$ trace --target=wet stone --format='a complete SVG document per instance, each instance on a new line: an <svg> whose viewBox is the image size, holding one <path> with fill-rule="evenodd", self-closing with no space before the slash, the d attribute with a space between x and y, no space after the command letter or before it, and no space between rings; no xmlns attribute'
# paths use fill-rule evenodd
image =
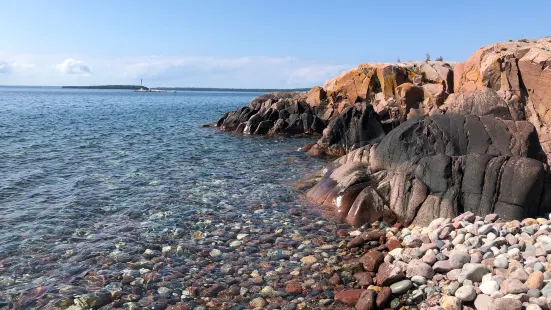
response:
<svg viewBox="0 0 551 310"><path fill-rule="evenodd" d="M266 301L261 297L258 297L251 300L250 305L251 306L255 308L262 308L266 305Z"/></svg>
<svg viewBox="0 0 551 310"><path fill-rule="evenodd" d="M364 286L368 286L373 284L373 280L371 276L368 272L362 272L354 274L354 279L355 277L358 281L358 285L362 287Z"/></svg>
<svg viewBox="0 0 551 310"><path fill-rule="evenodd" d="M107 305L111 300L111 294L104 292L97 292L99 293L94 293L76 296L74 300L74 303L82 308L98 308L102 306Z"/></svg>
<svg viewBox="0 0 551 310"><path fill-rule="evenodd" d="M372 250L365 254L360 260L360 261L363 265L364 269L367 271L376 271L383 262L384 260L384 256L381 252Z"/></svg>
<svg viewBox="0 0 551 310"><path fill-rule="evenodd" d="M360 298L361 294L366 290L360 289L353 289L349 290L345 290L339 291L334 293L334 299L343 303L347 305L352 305L352 306L356 304Z"/></svg>

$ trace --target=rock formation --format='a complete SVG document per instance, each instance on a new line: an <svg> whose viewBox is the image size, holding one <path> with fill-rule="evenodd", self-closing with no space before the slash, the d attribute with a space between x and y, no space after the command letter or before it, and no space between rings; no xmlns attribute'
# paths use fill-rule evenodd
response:
<svg viewBox="0 0 551 310"><path fill-rule="evenodd" d="M405 122L385 136L378 145L368 145L353 151L332 163L320 181L306 194L310 199L335 211L336 217L358 227L366 223L394 216L400 223L423 225L438 217L454 217L467 210L479 215L498 213L502 218L518 219L539 214L546 206L542 204L542 195L546 172L544 164L535 159L541 151L534 126L526 121L503 120L492 116L456 115L448 114L416 118Z"/></svg>
<svg viewBox="0 0 551 310"><path fill-rule="evenodd" d="M450 63L439 61L398 63L394 64L366 63L345 72L306 93L272 93L258 97L247 106L225 114L216 125L223 130L270 135L322 134L318 141L302 149L312 155L343 156L327 166L323 177L307 194L310 199L324 206L342 220L356 226L382 219L409 224L426 224L437 217L453 217L468 210L478 215L496 213L505 219L519 219L547 212L550 195L547 164L551 149L551 38L524 40L494 44L479 49L465 63Z"/></svg>
<svg viewBox="0 0 551 310"><path fill-rule="evenodd" d="M480 48L464 63L458 64L454 70L454 92L464 92L491 89L497 92L506 100L519 107L518 110L523 113L520 117L524 117L535 125L540 137L540 141L544 150L547 154L551 153L550 129L551 123L551 77L551 39L547 37L539 40L527 40L513 41L495 44Z"/></svg>
<svg viewBox="0 0 551 310"><path fill-rule="evenodd" d="M338 117L332 120L323 132L323 136L313 147L323 150L327 154L335 156L343 156L351 150L370 144L377 143L384 137L385 131L379 119L378 115L370 104L357 104L346 108L338 115ZM311 154L314 151L310 150Z"/></svg>
<svg viewBox="0 0 551 310"><path fill-rule="evenodd" d="M234 131L246 134L266 135L283 134L287 135L310 134L315 133L320 134L326 126L326 121L317 114L323 115L323 110L318 106L310 105L306 103L307 97L307 93L287 92L276 92L260 96L254 99L248 106L239 108L235 111L225 113L218 121L216 126L225 131Z"/></svg>

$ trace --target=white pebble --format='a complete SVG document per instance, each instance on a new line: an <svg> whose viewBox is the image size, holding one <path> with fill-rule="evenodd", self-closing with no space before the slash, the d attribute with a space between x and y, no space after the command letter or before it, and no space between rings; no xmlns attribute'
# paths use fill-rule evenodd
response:
<svg viewBox="0 0 551 310"><path fill-rule="evenodd" d="M490 295L494 293L499 291L499 285L496 281L491 280L484 282L484 281L481 283L479 287L483 294Z"/></svg>

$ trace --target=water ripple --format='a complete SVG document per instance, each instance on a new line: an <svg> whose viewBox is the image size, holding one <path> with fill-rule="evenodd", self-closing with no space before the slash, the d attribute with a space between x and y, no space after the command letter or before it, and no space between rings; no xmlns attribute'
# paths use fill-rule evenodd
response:
<svg viewBox="0 0 551 310"><path fill-rule="evenodd" d="M47 287L46 291L58 294L75 294L86 290L82 283L82 276L88 271L100 268L99 259L116 249L118 243L134 244L136 251L143 251L145 244L155 243L162 234L189 233L197 229L197 219L183 223L181 219L196 217L196 210L217 210L232 208L245 212L252 205L277 201L282 209L293 202L296 194L287 186L306 172L321 166L321 162L294 150L312 140L251 137L221 133L211 128L197 128L199 124L215 120L226 111L247 104L257 93L184 92L180 93L144 94L125 91L95 91L50 89L0 88L0 103L3 111L0 115L0 269L0 297L11 298L36 287Z"/></svg>

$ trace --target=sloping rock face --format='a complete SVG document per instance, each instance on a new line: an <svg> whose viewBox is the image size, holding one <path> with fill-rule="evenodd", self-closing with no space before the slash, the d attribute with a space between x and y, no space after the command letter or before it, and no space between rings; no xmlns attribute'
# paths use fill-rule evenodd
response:
<svg viewBox="0 0 551 310"><path fill-rule="evenodd" d="M305 101L309 98L307 93L287 92L275 92L256 97L248 106L239 108L235 111L225 113L217 122L217 127L225 131L234 131L245 134L268 135L282 134L287 135L314 134L321 134L325 128L327 121L321 118L318 114L323 116L324 112L323 108L319 104L315 106L308 105Z"/></svg>
<svg viewBox="0 0 551 310"><path fill-rule="evenodd" d="M482 91L486 89L491 89L495 91L503 98L512 104L517 105L521 118L525 118L535 125L540 137L541 144L546 153L551 153L551 66L551 38L547 37L539 40L525 40L505 42L486 46L478 50L464 63L459 64L454 68L455 92Z"/></svg>
<svg viewBox="0 0 551 310"><path fill-rule="evenodd" d="M440 107L440 109L451 113L467 115L469 114L482 116L483 115L493 115L500 118L510 120L524 120L525 118L524 108L516 101L507 101L494 90L487 88L482 90L463 92L453 94L449 96L445 104Z"/></svg>
<svg viewBox="0 0 551 310"><path fill-rule="evenodd" d="M380 219L394 219L406 225L412 224L423 225L438 217L453 217L465 211L481 215L496 213L506 219L520 219L538 214L545 206L542 194L546 178L546 165L535 159L541 151L534 125L525 121L504 120L491 116L457 115L447 114L409 120L390 132L378 145L368 145L350 152L327 167L324 176L307 194L310 199L333 211L338 220L345 220L356 227Z"/></svg>

